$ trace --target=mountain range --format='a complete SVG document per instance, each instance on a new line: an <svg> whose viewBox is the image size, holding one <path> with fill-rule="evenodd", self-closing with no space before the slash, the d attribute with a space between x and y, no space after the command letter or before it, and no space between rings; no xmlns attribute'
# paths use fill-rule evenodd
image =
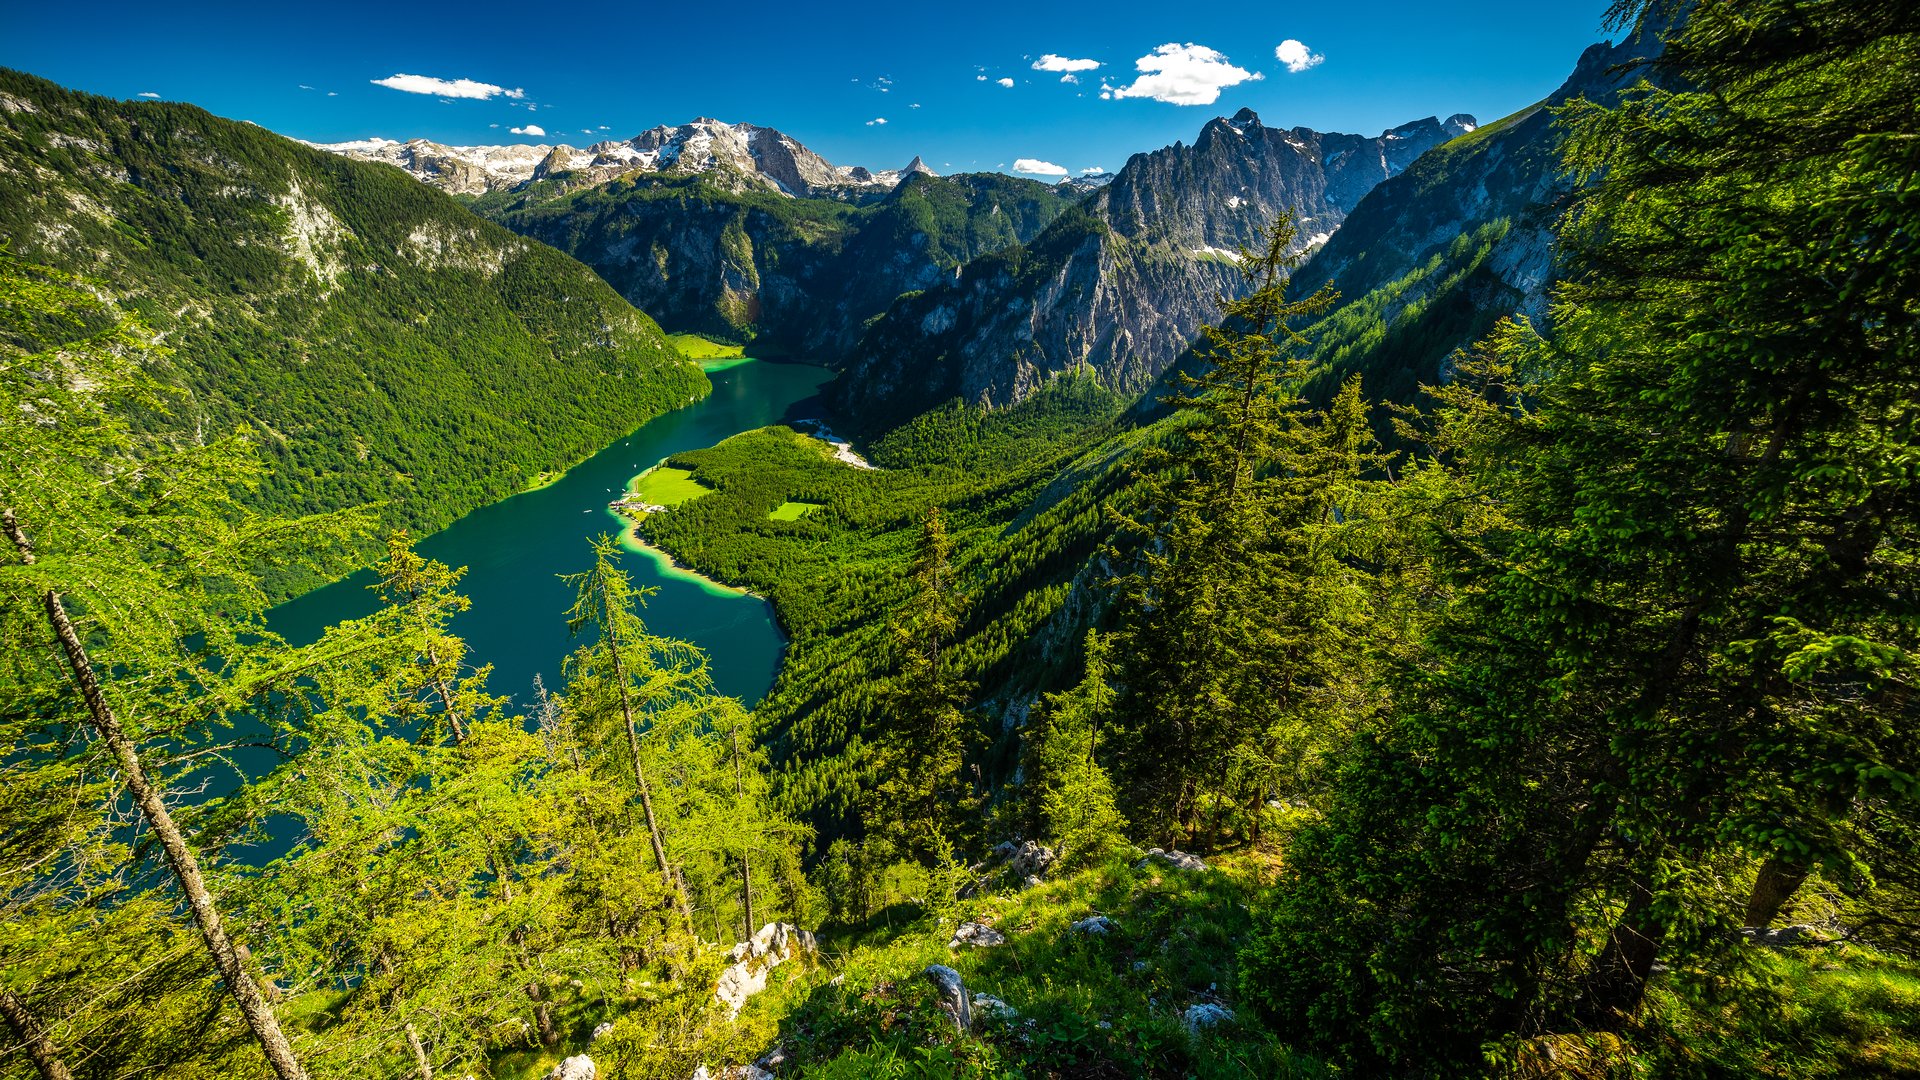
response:
<svg viewBox="0 0 1920 1080"><path fill-rule="evenodd" d="M1008 405L1061 371L1086 365L1114 389L1137 392L1150 384L1190 342L1221 292L1234 289L1233 253L1280 213L1294 213L1307 249L1328 241L1366 194L1435 147L1476 130L1473 116L1428 117L1370 136L1268 127L1250 110L1206 124L1194 143L1135 155L1119 172L1047 185L997 174L934 175L918 158L897 173L836 166L775 129L703 119L589 147L446 147L419 141L334 144L325 149L400 166L422 181L466 197L476 212L585 261L635 305L672 326L847 369L840 403L868 427L955 396L979 404Z"/></svg>
<svg viewBox="0 0 1920 1080"><path fill-rule="evenodd" d="M418 139L401 142L379 138L314 146L355 158L397 165L421 180L456 195L479 195L513 190L531 182L565 174L577 185L590 185L633 173L695 174L722 171L789 196L863 201L889 192L906 175L933 173L918 156L899 170L869 170L863 167L835 166L788 135L771 128L699 118L685 125L656 127L625 141L607 140L582 149L566 145L449 146Z"/></svg>
<svg viewBox="0 0 1920 1080"><path fill-rule="evenodd" d="M1597 45L1549 100L1484 128L1472 116L1427 117L1369 137L1269 125L1249 110L1207 122L1193 141L1135 155L1115 174L1053 184L995 174L936 175L919 159L891 172L835 165L774 128L701 119L591 146L460 147L375 140L312 148L182 106L107 102L8 72L1 182L13 185L3 222L20 255L114 280L173 341L195 410L260 425L293 463L284 497L303 508L370 496L422 528L577 455L618 426L698 390L699 374L677 367L654 322L840 368L833 401L854 431L877 432L949 399L996 408L1023 401L1066 371L1085 371L1123 395L1146 391L1186 354L1221 296L1239 287L1233 255L1283 212L1298 223L1302 284L1334 281L1342 303L1311 335L1327 378L1359 370L1378 396L1401 399L1441 374L1447 356L1508 311L1539 311L1552 264L1548 222L1570 186L1557 172L1548 104L1608 89L1620 50ZM458 424L461 454L514 461L485 481L443 479L404 445L357 453L337 471L302 457L356 441L327 427L369 404L335 401L371 377L398 387L501 387L500 379L552 382L605 405L561 420L536 401L489 424ZM285 354L349 321L358 328L348 349L290 362ZM423 416L500 413L438 392L417 405ZM286 372L308 388L282 399L266 388ZM478 333L458 327L497 305L504 318ZM153 240L141 245L113 222L136 222ZM450 362L457 338L461 370L427 378ZM287 398L323 406L289 411Z"/></svg>

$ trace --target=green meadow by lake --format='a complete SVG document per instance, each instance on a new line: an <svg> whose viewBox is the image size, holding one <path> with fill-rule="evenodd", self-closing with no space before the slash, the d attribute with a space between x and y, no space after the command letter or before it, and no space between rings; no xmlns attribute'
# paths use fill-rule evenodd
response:
<svg viewBox="0 0 1920 1080"><path fill-rule="evenodd" d="M489 689L527 702L536 673L550 686L561 687L560 663L577 643L569 639L564 616L572 595L559 576L588 568L588 538L603 533L620 533L627 524L608 504L626 492L629 480L672 454L712 445L743 431L817 414L815 397L832 373L818 367L745 360L711 372L714 393L697 403L656 418L548 484L475 511L416 545L424 556L467 570L461 589L474 604L451 628L468 643L471 663L495 665ZM785 646L769 605L760 598L716 586L674 569L667 559L636 550L624 564L638 585L658 588L642 615L654 631L692 642L708 651L718 689L753 704L770 686ZM365 571L282 605L272 613L272 627L296 642L314 641L325 626L369 613L374 607L371 572Z"/></svg>

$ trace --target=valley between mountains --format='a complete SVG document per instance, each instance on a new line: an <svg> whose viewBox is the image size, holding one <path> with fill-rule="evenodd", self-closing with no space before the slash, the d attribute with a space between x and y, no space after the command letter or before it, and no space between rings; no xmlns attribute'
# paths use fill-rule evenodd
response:
<svg viewBox="0 0 1920 1080"><path fill-rule="evenodd" d="M167 1078L1408 1077L1876 1077L1920 1074L1920 808L1919 247L1920 18L1891 0L1629 2L1534 106L1487 119L1420 101L1379 134L1323 132L1241 108L1199 121L1186 139L1055 184L998 173L834 164L780 129L704 118L583 145L295 140L179 102L110 100L0 67L0 727L0 1080Z"/></svg>

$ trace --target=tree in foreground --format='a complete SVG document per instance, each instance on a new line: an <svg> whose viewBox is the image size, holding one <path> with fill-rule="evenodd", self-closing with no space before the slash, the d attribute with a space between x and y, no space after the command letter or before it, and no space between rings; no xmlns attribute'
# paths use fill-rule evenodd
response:
<svg viewBox="0 0 1920 1080"><path fill-rule="evenodd" d="M1739 926L1770 921L1810 874L1858 891L1911 855L1886 850L1920 796L1920 719L1915 694L1919 557L1920 349L1912 300L1920 291L1920 108L1920 13L1909 4L1844 0L1693 3L1644 84L1611 109L1577 102L1566 111L1569 165L1592 181L1564 228L1572 279L1558 292L1548 335L1511 323L1486 343L1439 398L1432 440L1457 484L1450 504L1481 507L1472 527L1444 534L1433 554L1453 601L1396 687L1396 716L1365 732L1340 774L1339 799L1297 847L1264 937L1248 954L1245 991L1298 1039L1373 1070L1472 1071L1536 1034L1633 1030L1658 962L1677 994L1764 994L1742 957ZM1626 22L1654 7L1632 2L1616 12Z"/></svg>
<svg viewBox="0 0 1920 1080"><path fill-rule="evenodd" d="M326 661L321 653L287 648L261 626L267 598L257 581L262 570L283 566L332 567L363 523L350 514L294 521L260 517L241 501L261 476L262 466L242 435L205 442L166 423L170 395L152 372L164 356L138 321L117 314L70 279L8 259L0 261L0 498L6 556L0 559L0 614L5 618L7 723L13 736L7 770L55 800L35 809L7 803L41 820L5 822L10 838L34 831L44 851L12 885L39 899L17 915L38 950L61 954L57 936L71 935L77 956L98 952L98 930L117 921L108 901L128 880L100 861L129 855L90 815L117 816L122 784L188 909L206 957L275 1072L285 1080L306 1076L269 1000L268 981L224 916L203 851L170 790L168 771L191 772L201 760L217 760L248 724L276 731L276 711L303 672ZM55 988L7 988L24 1010ZM30 1020L47 1055L58 1050L45 1031L55 1016Z"/></svg>
<svg viewBox="0 0 1920 1080"><path fill-rule="evenodd" d="M904 858L933 868L950 864L967 823L967 812L979 802L963 772L970 720L965 710L966 688L954 675L943 653L959 628L962 601L951 562L952 548L942 513L935 507L926 515L911 573L913 593L890 626L898 666L875 738L861 814L866 834L862 858L869 867Z"/></svg>
<svg viewBox="0 0 1920 1080"><path fill-rule="evenodd" d="M1063 867L1091 866L1109 855L1126 851L1126 820L1117 808L1112 782L1099 757L1102 724L1110 721L1115 694L1108 657L1109 641L1096 632L1088 632L1085 651L1085 673L1080 683L1068 691L1048 695L1036 709L1023 740L1021 792L1027 804L1025 817L1038 836L1056 849Z"/></svg>
<svg viewBox="0 0 1920 1080"><path fill-rule="evenodd" d="M1139 470L1141 512L1115 516L1126 548L1114 552L1130 569L1117 582L1124 604L1112 648L1120 684L1114 745L1133 816L1164 841L1217 843L1235 818L1252 824L1266 798L1298 779L1317 750L1346 728L1364 682L1363 639L1370 616L1368 576L1342 549L1363 512L1368 472L1381 464L1355 381L1322 413L1298 393L1311 370L1299 324L1326 311L1337 297L1329 285L1300 300L1290 296L1288 275L1298 261L1295 226L1284 217L1266 232L1261 249L1242 251L1240 264L1247 295L1224 303L1220 325L1208 326L1199 374L1179 374L1167 403L1187 415L1172 444L1144 452Z"/></svg>

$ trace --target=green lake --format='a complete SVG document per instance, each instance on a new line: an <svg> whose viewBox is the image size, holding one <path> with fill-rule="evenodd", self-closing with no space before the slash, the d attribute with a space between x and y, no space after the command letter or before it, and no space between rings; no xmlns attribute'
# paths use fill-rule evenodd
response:
<svg viewBox="0 0 1920 1080"><path fill-rule="evenodd" d="M469 644L468 663L495 665L488 690L527 704L537 674L552 688L561 688L560 662L578 643L569 638L564 614L573 597L559 576L588 568L590 536L623 531L627 523L607 505L624 493L631 478L672 454L710 446L736 434L772 424L820 416L817 393L833 376L825 368L749 360L709 373L715 389L706 399L652 420L545 486L479 509L416 545L421 555L468 571L460 585L473 607L454 621L451 629ZM637 585L659 589L641 614L652 631L694 643L708 652L717 689L752 705L770 688L785 644L766 601L706 582L672 567L668 560L647 551L634 551L623 562ZM270 613L270 626L296 644L315 641L325 626L372 612L371 571L363 572L285 603Z"/></svg>

